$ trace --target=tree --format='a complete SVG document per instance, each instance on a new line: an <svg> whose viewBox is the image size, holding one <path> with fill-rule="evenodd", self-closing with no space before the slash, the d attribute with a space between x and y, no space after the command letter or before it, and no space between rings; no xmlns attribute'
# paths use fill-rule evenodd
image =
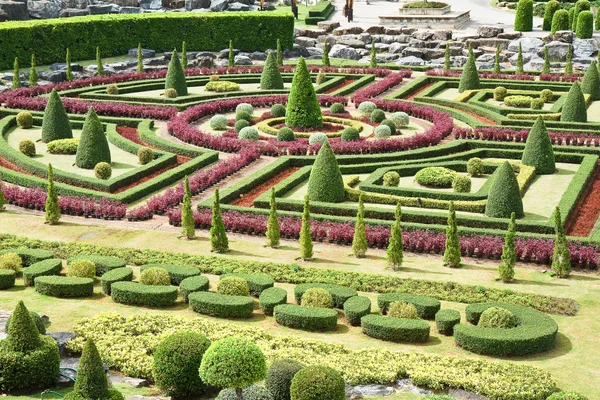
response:
<svg viewBox="0 0 600 400"><path fill-rule="evenodd" d="M311 233L310 208L310 200L308 195L306 195L304 205L302 218L302 222L299 241L300 243L301 258L306 261L312 259L313 255L313 247Z"/></svg>
<svg viewBox="0 0 600 400"><path fill-rule="evenodd" d="M555 238L552 262L552 270L558 278L565 278L569 276L571 271L571 258L567 240L564 232L564 228L559 207L557 206L554 213L555 223Z"/></svg>
<svg viewBox="0 0 600 400"><path fill-rule="evenodd" d="M77 147L76 158L76 166L83 169L94 169L97 164L101 162L111 163L111 155L109 146L103 126L98 117L93 107L89 108L81 133L79 143Z"/></svg>
<svg viewBox="0 0 600 400"><path fill-rule="evenodd" d="M514 29L515 31L526 32L533 30L533 0L519 0L517 4L517 8L515 16Z"/></svg>
<svg viewBox="0 0 600 400"><path fill-rule="evenodd" d="M459 84L459 94L467 90L480 89L480 82L478 73L477 68L475 63L475 59L471 46L468 53L468 58L463 70Z"/></svg>
<svg viewBox="0 0 600 400"><path fill-rule="evenodd" d="M229 249L229 244L227 236L220 209L219 191L216 187L212 209L212 219L210 231L211 251L218 252L218 253L227 252Z"/></svg>
<svg viewBox="0 0 600 400"><path fill-rule="evenodd" d="M105 74L103 63L103 61L101 57L100 48L98 45L96 48L96 58L97 70L96 75L99 76L104 76Z"/></svg>
<svg viewBox="0 0 600 400"><path fill-rule="evenodd" d="M551 31L552 27L552 23L553 17L556 11L558 11L561 7L559 2L555 0L551 0L546 3L544 10L543 23L543 31Z"/></svg>
<svg viewBox="0 0 600 400"><path fill-rule="evenodd" d="M498 44L496 47L495 57L495 61L494 64L493 71L495 74L499 74L501 73L500 56L500 47Z"/></svg>
<svg viewBox="0 0 600 400"><path fill-rule="evenodd" d="M377 66L376 54L375 43L376 42L372 41L370 57L370 67L372 68L376 68Z"/></svg>
<svg viewBox="0 0 600 400"><path fill-rule="evenodd" d="M66 80L70 82L74 79L72 70L71 59L70 49L68 47L66 50Z"/></svg>
<svg viewBox="0 0 600 400"><path fill-rule="evenodd" d="M565 100L561 113L560 121L565 122L587 122L587 106L585 100L584 95L578 82L574 82L569 91Z"/></svg>
<svg viewBox="0 0 600 400"><path fill-rule="evenodd" d="M524 64L523 60L522 47L521 42L519 42L518 52L517 56L516 67L516 73L519 74L523 74L524 72Z"/></svg>
<svg viewBox="0 0 600 400"><path fill-rule="evenodd" d="M232 40L230 40L229 43L228 62L228 67L230 67L230 68L235 66L235 57Z"/></svg>
<svg viewBox="0 0 600 400"><path fill-rule="evenodd" d="M267 245L274 248L279 246L280 242L280 227L278 218L276 201L275 196L275 190L273 187L271 190L270 208L270 212L267 223L267 227L266 236L268 241Z"/></svg>
<svg viewBox="0 0 600 400"><path fill-rule="evenodd" d="M446 229L446 238L445 249L443 259L444 265L453 268L458 268L461 264L461 259L460 240L456 220L456 215L454 202L451 201L449 208L448 225Z"/></svg>
<svg viewBox="0 0 600 400"><path fill-rule="evenodd" d="M588 10L582 10L578 15L577 20L576 37L580 39L591 39L593 35L594 16L592 12Z"/></svg>
<svg viewBox="0 0 600 400"><path fill-rule="evenodd" d="M312 201L326 202L331 203L338 203L344 201L345 197L345 192L343 180L335 155L328 141L325 141L321 147L311 170L308 183L308 195Z"/></svg>
<svg viewBox="0 0 600 400"><path fill-rule="evenodd" d="M283 66L283 54L280 39L277 39L277 46L276 53L277 51L276 57L277 65L279 66Z"/></svg>
<svg viewBox="0 0 600 400"><path fill-rule="evenodd" d="M570 14L567 10L561 9L555 12L553 16L552 22L551 33L553 36L557 31L570 30Z"/></svg>
<svg viewBox="0 0 600 400"><path fill-rule="evenodd" d="M73 138L73 136L68 116L66 110L56 89L52 89L50 94L48 100L44 113L42 125L42 142L49 143L55 140Z"/></svg>
<svg viewBox="0 0 600 400"><path fill-rule="evenodd" d="M143 57L143 51L141 43L138 44L137 53L137 71L138 73L142 73L144 72Z"/></svg>
<svg viewBox="0 0 600 400"><path fill-rule="evenodd" d="M550 74L551 72L551 67L549 57L548 49L545 45L543 52L544 56L544 63L541 72L543 74Z"/></svg>
<svg viewBox="0 0 600 400"><path fill-rule="evenodd" d="M35 54L32 54L31 59L31 63L29 79L29 87L36 87L38 84L38 75L36 67L36 63Z"/></svg>
<svg viewBox="0 0 600 400"><path fill-rule="evenodd" d="M184 41L183 40L182 45L181 63L183 69L187 68L188 64L187 51L186 46L186 42Z"/></svg>
<svg viewBox="0 0 600 400"><path fill-rule="evenodd" d="M505 243L502 248L501 258L502 262L499 266L499 273L500 279L504 282L511 282L514 278L514 269L516 262L515 244L516 228L516 214L513 212L511 216L507 231L505 237Z"/></svg>
<svg viewBox="0 0 600 400"><path fill-rule="evenodd" d="M364 257L368 248L368 245L366 232L366 228L364 220L364 215L365 211L364 207L362 193L359 197L359 201L354 234L352 245L352 249L355 257L360 258Z"/></svg>
<svg viewBox="0 0 600 400"><path fill-rule="evenodd" d="M205 383L216 387L234 389L236 393L238 400L243 400L242 389L264 379L267 374L267 370L265 358L259 347L255 344L244 338L238 337L229 337L217 341L210 345L204 354L199 370L200 376Z"/></svg>
<svg viewBox="0 0 600 400"><path fill-rule="evenodd" d="M45 220L47 224L54 225L59 222L61 215L59 206L58 201L58 196L53 180L53 170L51 164L48 164L48 176L47 197L45 205Z"/></svg>
<svg viewBox="0 0 600 400"><path fill-rule="evenodd" d="M566 61L564 71L564 75L571 75L573 74L572 55L572 46L573 45L569 44L566 56Z"/></svg>
<svg viewBox="0 0 600 400"><path fill-rule="evenodd" d="M550 138L542 117L538 116L527 137L525 148L523 152L521 162L526 165L535 167L536 173L541 175L554 173L556 169L554 152Z"/></svg>
<svg viewBox="0 0 600 400"><path fill-rule="evenodd" d="M514 211L517 218L521 218L524 216L522 200L518 183L514 172L508 160L498 167L492 178L492 184L488 194L488 197L485 209L485 214L490 217L499 218L509 218Z"/></svg>
<svg viewBox="0 0 600 400"><path fill-rule="evenodd" d="M185 237L189 240L193 239L195 236L195 223L192 209L191 194L188 177L186 176L184 180L184 193L181 218L181 235Z"/></svg>
<svg viewBox="0 0 600 400"><path fill-rule="evenodd" d="M108 382L103 364L93 339L87 338L83 348L79 366L77 373L77 378L74 387L74 392L83 398L88 399L103 399L107 398L108 392Z"/></svg>
<svg viewBox="0 0 600 400"><path fill-rule="evenodd" d="M7 332L7 343L12 351L24 353L34 350L40 346L40 335L30 313L22 301L19 301L11 316Z"/></svg>
<svg viewBox="0 0 600 400"><path fill-rule="evenodd" d="M592 61L588 67L584 75L581 85L581 91L585 94L590 94L590 100L593 101L600 100L600 75L595 61Z"/></svg>
<svg viewBox="0 0 600 400"><path fill-rule="evenodd" d="M403 261L403 246L401 224L401 219L402 215L401 208L401 204L397 203L396 207L395 216L395 221L391 228L389 242L386 254L387 263L395 270L399 270L401 268Z"/></svg>
<svg viewBox="0 0 600 400"><path fill-rule="evenodd" d="M269 52L261 75L260 84L260 88L263 90L280 90L284 89L284 84L273 52Z"/></svg>
<svg viewBox="0 0 600 400"><path fill-rule="evenodd" d="M183 68L176 50L174 49L169 63L166 77L165 82L165 90L171 88L176 90L178 96L187 96L188 94L187 84L185 74Z"/></svg>
<svg viewBox="0 0 600 400"><path fill-rule="evenodd" d="M316 96L312 80L305 62L304 58L300 56L293 79L288 100L286 115L286 125L291 128L299 127L302 128L318 128L323 126L323 120L320 105Z"/></svg>
<svg viewBox="0 0 600 400"><path fill-rule="evenodd" d="M15 57L14 62L14 68L11 89L16 89L21 88L20 74L19 71L20 69L19 64L18 57Z"/></svg>
<svg viewBox="0 0 600 400"><path fill-rule="evenodd" d="M327 40L325 40L323 50L322 62L322 66L330 67L329 50L329 44Z"/></svg>

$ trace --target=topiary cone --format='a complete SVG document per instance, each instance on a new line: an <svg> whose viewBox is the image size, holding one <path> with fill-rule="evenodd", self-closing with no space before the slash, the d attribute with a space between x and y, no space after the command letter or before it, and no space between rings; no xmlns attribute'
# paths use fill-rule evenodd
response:
<svg viewBox="0 0 600 400"><path fill-rule="evenodd" d="M93 339L87 339L83 348L74 388L74 392L87 399L103 399L108 397L108 383L105 370Z"/></svg>
<svg viewBox="0 0 600 400"><path fill-rule="evenodd" d="M41 343L39 333L35 324L29 312L22 301L19 301L13 312L9 323L7 341L12 351L25 353L34 350L39 347Z"/></svg>
<svg viewBox="0 0 600 400"><path fill-rule="evenodd" d="M569 91L566 98L561 112L561 116L560 120L564 122L587 122L587 107L583 93L578 82L574 82Z"/></svg>
<svg viewBox="0 0 600 400"><path fill-rule="evenodd" d="M111 155L107 139L102 125L92 106L90 107L85 121L83 127L79 143L77 148L76 159L76 163L77 167L85 169L93 169L98 163L102 162L111 163Z"/></svg>
<svg viewBox="0 0 600 400"><path fill-rule="evenodd" d="M330 146L328 141L325 141L321 147L312 168L308 183L308 195L311 201L317 201L333 203L338 203L344 201L345 195L343 179L334 153Z"/></svg>
<svg viewBox="0 0 600 400"><path fill-rule="evenodd" d="M165 90L171 88L176 90L178 96L187 96L188 92L186 80L183 68L180 60L176 50L173 50L172 56L168 66L168 69L165 81Z"/></svg>
<svg viewBox="0 0 600 400"><path fill-rule="evenodd" d="M459 84L459 94L467 90L477 89L480 88L480 82L477 69L475 62L475 58L471 48L470 47L467 61L464 67Z"/></svg>
<svg viewBox="0 0 600 400"><path fill-rule="evenodd" d="M305 60L301 57L298 62L292 83L288 100L286 115L286 125L292 128L296 127L307 128L318 128L323 126L323 121L321 109L315 93L311 77L307 68Z"/></svg>
<svg viewBox="0 0 600 400"><path fill-rule="evenodd" d="M50 93L44 114L42 125L42 141L46 143L56 140L73 138L73 136L67 113L59 95L54 88Z"/></svg>
<svg viewBox="0 0 600 400"><path fill-rule="evenodd" d="M583 79L581 85L581 89L582 93L586 94L590 94L591 101L595 101L600 99L600 77L597 66L595 61L592 61L586 71Z"/></svg>
<svg viewBox="0 0 600 400"><path fill-rule="evenodd" d="M516 177L510 164L506 162L498 168L494 176L492 185L489 192L485 210L485 214L490 217L499 218L510 218L513 211L518 219L524 217L523 205L518 183Z"/></svg>
<svg viewBox="0 0 600 400"><path fill-rule="evenodd" d="M556 168L553 147L544 122L541 116L538 117L529 133L523 153L521 161L524 165L532 166L536 168L536 174L553 174Z"/></svg>
<svg viewBox="0 0 600 400"><path fill-rule="evenodd" d="M260 88L263 90L279 90L284 89L284 84L273 52L269 52L261 77L260 84Z"/></svg>

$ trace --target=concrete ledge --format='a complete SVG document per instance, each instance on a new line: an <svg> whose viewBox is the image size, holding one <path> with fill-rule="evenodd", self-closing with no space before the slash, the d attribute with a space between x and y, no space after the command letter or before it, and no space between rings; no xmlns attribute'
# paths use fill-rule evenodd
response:
<svg viewBox="0 0 600 400"><path fill-rule="evenodd" d="M400 8L398 13L402 16L413 15L441 15L448 14L451 10L451 5L448 5L442 8Z"/></svg>
<svg viewBox="0 0 600 400"><path fill-rule="evenodd" d="M379 16L380 25L422 28L445 29L459 29L466 25L470 20L470 11L455 11L442 15L393 15Z"/></svg>

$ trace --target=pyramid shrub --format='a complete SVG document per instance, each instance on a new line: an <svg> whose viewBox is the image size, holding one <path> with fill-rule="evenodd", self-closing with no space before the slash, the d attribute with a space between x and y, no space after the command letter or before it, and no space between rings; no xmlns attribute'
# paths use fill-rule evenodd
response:
<svg viewBox="0 0 600 400"><path fill-rule="evenodd" d="M569 75L573 74L572 55L572 45L570 44L569 43L567 52L566 57L564 72L565 75Z"/></svg>
<svg viewBox="0 0 600 400"><path fill-rule="evenodd" d="M278 247L280 243L280 226L278 218L276 201L275 194L275 190L273 187L271 190L270 207L270 211L267 223L267 229L266 233L267 241L267 245L271 247Z"/></svg>
<svg viewBox="0 0 600 400"><path fill-rule="evenodd" d="M366 252L368 248L368 244L366 230L366 226L364 221L364 217L365 211L364 207L362 193L359 198L359 202L355 226L355 230L352 245L352 249L354 254L357 258L361 258L365 257Z"/></svg>
<svg viewBox="0 0 600 400"><path fill-rule="evenodd" d="M73 138L73 136L67 113L59 95L55 89L51 90L45 110L42 125L42 142L49 143L55 140Z"/></svg>
<svg viewBox="0 0 600 400"><path fill-rule="evenodd" d="M550 0L545 6L543 20L543 31L550 31L552 27L552 23L553 17L556 11L558 11L561 7L559 2L555 0Z"/></svg>
<svg viewBox="0 0 600 400"><path fill-rule="evenodd" d="M345 197L344 185L343 180L335 155L328 142L326 140L321 147L312 168L308 183L308 195L311 201L316 201L332 203L338 203L343 201Z"/></svg>
<svg viewBox="0 0 600 400"><path fill-rule="evenodd" d="M171 88L176 90L178 96L187 96L188 94L186 79L182 65L176 50L174 50L172 54L171 59L168 66L168 69L165 81L165 90Z"/></svg>
<svg viewBox="0 0 600 400"><path fill-rule="evenodd" d="M391 266L393 270L398 270L401 268L403 261L403 246L402 237L401 220L402 214L401 209L401 205L399 202L396 207L395 216L395 222L391 228L388 246L386 254L386 258L387 264Z"/></svg>
<svg viewBox="0 0 600 400"><path fill-rule="evenodd" d="M221 213L220 208L219 191L216 187L212 209L212 218L210 232L211 251L221 253L229 251L229 243Z"/></svg>
<svg viewBox="0 0 600 400"><path fill-rule="evenodd" d="M301 57L298 62L292 83L288 100L286 115L286 124L288 127L315 128L322 127L323 121L321 110L305 60Z"/></svg>
<svg viewBox="0 0 600 400"><path fill-rule="evenodd" d="M569 11L562 9L561 10L557 10L554 14L552 19L551 32L554 35L557 31L570 30L569 17Z"/></svg>
<svg viewBox="0 0 600 400"><path fill-rule="evenodd" d="M456 212L454 202L451 201L449 209L448 224L446 230L446 236L445 249L443 257L443 261L444 265L453 268L458 268L461 264L461 258L460 241L456 219Z"/></svg>
<svg viewBox="0 0 600 400"><path fill-rule="evenodd" d="M284 84L273 52L270 52L267 57L267 59L261 76L260 85L261 90L275 90L284 89Z"/></svg>
<svg viewBox="0 0 600 400"><path fill-rule="evenodd" d="M39 332L29 312L22 301L19 301L11 317L7 333L8 334L7 341L12 351L19 352L27 352L35 349L39 347L41 342Z"/></svg>
<svg viewBox="0 0 600 400"><path fill-rule="evenodd" d="M301 258L306 261L312 259L313 255L313 247L311 233L310 206L310 200L308 195L306 195L305 198L302 217L302 221L300 234L299 241L300 246Z"/></svg>
<svg viewBox="0 0 600 400"><path fill-rule="evenodd" d="M501 258L502 262L499 266L498 270L500 279L505 283L510 282L514 279L515 270L514 269L516 262L515 244L516 226L516 217L515 213L512 213L507 232L505 236L505 243L502 248Z"/></svg>
<svg viewBox="0 0 600 400"><path fill-rule="evenodd" d="M554 213L555 227L555 237L552 261L552 271L560 278L565 278L569 276L572 269L570 252L567 239L564 230L564 226L562 221L559 207L557 206Z"/></svg>
<svg viewBox="0 0 600 400"><path fill-rule="evenodd" d="M519 0L517 6L515 17L514 28L515 31L526 32L533 30L533 0Z"/></svg>
<svg viewBox="0 0 600 400"><path fill-rule="evenodd" d="M471 48L470 47L467 61L463 69L458 89L460 94L466 90L479 89L480 87L480 82L478 73L477 68L475 62L475 58Z"/></svg>
<svg viewBox="0 0 600 400"><path fill-rule="evenodd" d="M586 71L583 79L581 83L581 91L585 94L590 94L590 100L593 101L600 100L600 75L598 71L597 65L595 61L592 61Z"/></svg>
<svg viewBox="0 0 600 400"><path fill-rule="evenodd" d="M574 82L569 91L566 98L561 112L561 116L560 120L564 122L587 122L587 108L584 96L580 86L578 82Z"/></svg>
<svg viewBox="0 0 600 400"><path fill-rule="evenodd" d="M85 120L77 149L76 158L76 166L83 169L93 169L98 163L102 162L111 163L111 155L107 139L102 125L92 106L90 107Z"/></svg>
<svg viewBox="0 0 600 400"><path fill-rule="evenodd" d="M544 122L541 116L539 116L533 126L529 133L523 153L521 161L524 165L532 166L536 168L536 173L541 175L546 174L553 174L556 168L553 147Z"/></svg>
<svg viewBox="0 0 600 400"><path fill-rule="evenodd" d="M195 237L195 223L192 209L191 194L188 177L186 176L184 179L184 195L182 204L181 231L181 235L186 238L190 240Z"/></svg>
<svg viewBox="0 0 600 400"><path fill-rule="evenodd" d="M497 170L493 177L492 185L489 191L485 212L486 216L497 218L510 218L513 211L518 219L524 216L522 199L520 193L519 186L514 171L509 163L505 161Z"/></svg>
<svg viewBox="0 0 600 400"><path fill-rule="evenodd" d="M54 185L53 178L53 170L51 164L48 164L48 169L47 176L48 174L47 196L45 204L45 220L47 224L53 225L58 223L60 219L61 215L58 200L58 196L57 191Z"/></svg>

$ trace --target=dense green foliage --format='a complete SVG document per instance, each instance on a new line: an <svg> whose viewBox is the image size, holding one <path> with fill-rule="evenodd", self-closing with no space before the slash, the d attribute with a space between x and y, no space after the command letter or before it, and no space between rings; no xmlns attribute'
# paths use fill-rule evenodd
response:
<svg viewBox="0 0 600 400"><path fill-rule="evenodd" d="M217 287L217 291L219 294L235 296L250 296L250 290L248 282L240 277L231 276L223 278L219 281Z"/></svg>
<svg viewBox="0 0 600 400"><path fill-rule="evenodd" d="M355 225L355 228L352 245L352 250L355 257L360 258L365 257L368 245L366 230L366 226L364 220L365 209L364 207L362 195L359 195L359 201L358 208Z"/></svg>
<svg viewBox="0 0 600 400"><path fill-rule="evenodd" d="M565 122L587 122L587 106L585 100L584 95L578 82L574 82L571 87L564 102L561 113L560 121Z"/></svg>
<svg viewBox="0 0 600 400"><path fill-rule="evenodd" d="M508 162L504 162L497 170L493 177L492 185L489 192L485 210L485 214L490 217L501 218L509 218L513 212L518 219L524 217L523 204L517 179L513 170Z"/></svg>
<svg viewBox="0 0 600 400"><path fill-rule="evenodd" d="M98 163L102 162L111 163L111 155L106 135L103 126L93 108L94 107L90 107L85 120L77 149L76 158L76 163L77 167L85 169L93 169Z"/></svg>
<svg viewBox="0 0 600 400"><path fill-rule="evenodd" d="M193 239L195 236L195 224L192 207L191 196L192 198L189 182L187 175L184 179L184 195L182 203L181 226L181 235L189 240Z"/></svg>
<svg viewBox="0 0 600 400"><path fill-rule="evenodd" d="M312 331L324 331L335 330L337 323L337 311L327 308L305 307L292 304L275 305L273 316L278 324L291 328Z"/></svg>
<svg viewBox="0 0 600 400"><path fill-rule="evenodd" d="M397 202L395 214L395 221L390 230L390 237L386 254L386 258L387 264L391 266L394 270L398 270L402 267L403 259L403 249L401 219L402 215L401 208L401 204Z"/></svg>
<svg viewBox="0 0 600 400"><path fill-rule="evenodd" d="M509 311L503 308L499 307L490 307L484 311L481 315L477 326L481 328L499 328L508 329L516 327L517 323L514 315Z"/></svg>
<svg viewBox="0 0 600 400"><path fill-rule="evenodd" d="M360 139L360 134L356 128L350 127L346 127L342 132L341 137L341 141L346 142L352 141L356 141Z"/></svg>
<svg viewBox="0 0 600 400"><path fill-rule="evenodd" d="M44 322L38 313L31 311L29 312L34 323L40 335L45 335L46 333L46 327ZM8 332L12 315L10 315L6 320L4 328L4 332Z"/></svg>
<svg viewBox="0 0 600 400"><path fill-rule="evenodd" d="M458 89L460 94L466 90L480 89L480 82L476 64L475 63L475 58L473 53L472 48L469 48L468 58L463 70L460 80ZM523 1L532 1L530 0L520 0Z"/></svg>
<svg viewBox="0 0 600 400"><path fill-rule="evenodd" d="M271 190L270 207L270 211L267 223L267 230L265 235L267 239L267 245L271 247L278 247L280 243L280 228L275 197L275 190L273 187Z"/></svg>
<svg viewBox="0 0 600 400"><path fill-rule="evenodd" d="M148 267L141 271L140 278L140 282L142 285L157 286L169 286L171 283L171 279L168 272L164 269L160 267Z"/></svg>
<svg viewBox="0 0 600 400"><path fill-rule="evenodd" d="M33 118L32 114L28 111L20 111L16 116L16 120L17 124L20 128L27 129L31 128L33 125Z"/></svg>
<svg viewBox="0 0 600 400"><path fill-rule="evenodd" d="M258 296L265 290L274 286L274 281L272 277L266 274L260 273L229 273L221 275L220 279L224 279L232 277L236 277L244 279L248 283L250 290L250 295L254 296Z"/></svg>
<svg viewBox="0 0 600 400"><path fill-rule="evenodd" d="M420 170L416 173L414 178L416 182L422 185L427 186L437 187L444 188L448 188L452 186L452 183L456 175L456 172L447 168L443 167L427 167Z"/></svg>
<svg viewBox="0 0 600 400"><path fill-rule="evenodd" d="M502 248L501 260L502 260L498 268L499 276L502 281L506 283L513 281L515 272L514 268L516 264L515 242L516 224L516 215L513 211L511 214L509 225L505 237L505 242Z"/></svg>
<svg viewBox="0 0 600 400"><path fill-rule="evenodd" d="M211 250L220 253L227 252L229 249L229 242L227 236L220 209L219 196L219 190L217 187L215 190L213 205L212 208L212 220L211 224L210 233Z"/></svg>
<svg viewBox="0 0 600 400"><path fill-rule="evenodd" d="M95 278L96 274L96 267L94 263L88 260L80 259L82 260L75 260L68 264L66 268L66 275L70 277Z"/></svg>
<svg viewBox="0 0 600 400"><path fill-rule="evenodd" d="M289 359L281 359L272 363L268 370L266 379L265 380L265 385L275 400L290 400L290 388L292 380L296 373L301 370L304 366L295 360Z"/></svg>
<svg viewBox="0 0 600 400"><path fill-rule="evenodd" d="M292 83L288 100L286 115L286 125L292 128L296 127L307 128L320 128L323 124L323 120L320 106L316 96L311 77L307 68L306 63L302 57L298 61Z"/></svg>
<svg viewBox="0 0 600 400"><path fill-rule="evenodd" d="M301 305L305 307L322 308L333 308L333 298L331 294L326 290L318 287L310 288L302 295L301 301Z"/></svg>
<svg viewBox="0 0 600 400"><path fill-rule="evenodd" d="M363 317L361 320L362 331L367 335L378 339L395 342L416 342L420 343L425 342L429 339L430 330L430 326L428 322L418 319L395 318L372 314Z"/></svg>
<svg viewBox="0 0 600 400"><path fill-rule="evenodd" d="M181 281L179 288L182 296L187 303L188 300L188 296L192 293L200 291L208 291L210 283L208 278L205 276L200 275L196 276L190 277Z"/></svg>
<svg viewBox="0 0 600 400"><path fill-rule="evenodd" d="M524 151L521 160L524 165L532 166L536 168L535 173L541 175L548 174L552 174L556 171L554 151L549 135L542 117L538 117L528 135Z"/></svg>
<svg viewBox="0 0 600 400"><path fill-rule="evenodd" d="M555 393L550 396L545 400L588 400L588 397L573 391L560 391L562 392Z"/></svg>
<svg viewBox="0 0 600 400"><path fill-rule="evenodd" d="M439 301L433 298L425 296L415 295L404 293L386 293L378 296L378 306L382 313L386 314L391 303L398 302L404 302L414 305L420 318L432 320L440 309L441 305Z"/></svg>
<svg viewBox="0 0 600 400"><path fill-rule="evenodd" d="M345 197L344 185L343 180L335 155L328 142L325 142L321 147L313 165L308 182L308 196L311 201L315 201L333 203L338 203L343 201Z"/></svg>
<svg viewBox="0 0 600 400"><path fill-rule="evenodd" d="M0 270L12 270L16 273L21 272L22 265L23 263L21 257L15 253L5 253L0 256Z"/></svg>
<svg viewBox="0 0 600 400"><path fill-rule="evenodd" d="M88 339L84 345L80 362L77 372L77 377L72 394L87 399L99 400L108 397L108 382L103 364L93 339Z"/></svg>
<svg viewBox="0 0 600 400"><path fill-rule="evenodd" d="M246 318L251 317L253 313L254 303L253 298L246 296L233 296L210 292L198 291L188 295L188 301L192 309L196 312L202 314L220 317L231 318Z"/></svg>
<svg viewBox="0 0 600 400"><path fill-rule="evenodd" d="M458 268L461 264L461 257L460 240L456 218L456 212L454 202L450 201L450 205L446 231L445 252L444 250L443 261L444 265L453 268Z"/></svg>
<svg viewBox="0 0 600 400"><path fill-rule="evenodd" d="M110 270L102 275L101 280L102 291L107 295L111 295L111 285L116 282L125 281L133 281L133 270L128 267L123 267Z"/></svg>
<svg viewBox="0 0 600 400"><path fill-rule="evenodd" d="M332 296L333 300L333 306L336 308L342 309L345 302L349 299L357 295L357 291L352 288L344 286L332 284L312 283L298 284L294 289L294 296L297 303L300 304L302 299L305 292L312 288L318 288L327 290Z"/></svg>
<svg viewBox="0 0 600 400"><path fill-rule="evenodd" d="M14 287L16 279L16 272L12 270L4 270L0 269L0 290L9 289L13 287Z"/></svg>
<svg viewBox="0 0 600 400"><path fill-rule="evenodd" d="M96 178L100 179L105 180L109 179L112 175L112 168L110 164L106 162L100 162L95 165L94 170L94 174Z"/></svg>
<svg viewBox="0 0 600 400"><path fill-rule="evenodd" d="M290 388L290 400L315 400L319 399L338 400L345 400L345 384L342 375L337 371L329 367L320 365L313 365L304 368L297 372L292 380Z"/></svg>
<svg viewBox="0 0 600 400"><path fill-rule="evenodd" d="M533 0L519 0L517 6L514 24L514 31L528 32L533 30Z"/></svg>
<svg viewBox="0 0 600 400"><path fill-rule="evenodd" d="M39 276L34 281L35 288L38 293L54 297L65 298L90 297L89 296L93 295L93 279L89 278L55 276Z"/></svg>
<svg viewBox="0 0 600 400"><path fill-rule="evenodd" d="M42 124L42 142L49 143L55 140L73 138L73 135L66 110L56 89L53 89L48 97L48 101L44 112L44 116Z"/></svg>
<svg viewBox="0 0 600 400"><path fill-rule="evenodd" d="M593 34L594 22L594 14L590 11L584 10L579 13L577 18L576 37L580 39L588 39L592 38Z"/></svg>
<svg viewBox="0 0 600 400"><path fill-rule="evenodd" d="M200 272L198 268L191 266L174 264L152 263L140 266L140 271L144 271L149 268L157 267L167 271L170 279L170 284L175 285L179 285L184 279L195 276L200 275Z"/></svg>
<svg viewBox="0 0 600 400"><path fill-rule="evenodd" d="M453 335L454 327L455 325L459 324L461 320L461 316L459 311L451 309L444 309L437 312L435 316L436 330L437 328L438 332L444 335L451 336Z"/></svg>
<svg viewBox="0 0 600 400"><path fill-rule="evenodd" d="M562 8L559 2L555 0L551 0L545 4L543 20L543 31L551 31L552 27L552 22L555 12Z"/></svg>
<svg viewBox="0 0 600 400"><path fill-rule="evenodd" d="M47 196L45 204L45 222L51 225L54 225L58 223L61 217L61 213L60 208L58 202L58 194L54 184L54 177L53 170L51 164L48 164L48 168L47 177L48 181L47 186Z"/></svg>
<svg viewBox="0 0 600 400"><path fill-rule="evenodd" d="M173 50L170 62L169 62L167 74L165 80L165 90L170 89L175 89L178 96L187 96L188 94L186 79L181 61L178 55L176 50Z"/></svg>
<svg viewBox="0 0 600 400"><path fill-rule="evenodd" d="M353 326L360 326L362 317L371 313L371 302L369 298L365 296L354 296L345 301L343 307L345 317L348 322Z"/></svg>
<svg viewBox="0 0 600 400"><path fill-rule="evenodd" d="M571 271L571 259L570 252L561 217L560 209L557 206L554 213L555 225L555 238L552 262L552 270L557 277L561 278L565 278L569 276Z"/></svg>
<svg viewBox="0 0 600 400"><path fill-rule="evenodd" d="M583 79L581 83L581 91L585 94L589 94L592 101L600 100L600 76L596 62L592 61L586 71Z"/></svg>
<svg viewBox="0 0 600 400"><path fill-rule="evenodd" d="M281 288L276 287L272 287L265 290L260 294L259 299L259 305L261 309L265 315L273 315L274 308L278 305L287 303L287 291Z"/></svg>
<svg viewBox="0 0 600 400"><path fill-rule="evenodd" d="M75 260L80 259L84 259L93 262L96 266L98 276L103 276L103 274L113 269L126 267L126 262L122 258L113 256L97 255L90 255L85 253L78 253L78 255L67 257L67 262L70 263Z"/></svg>
<svg viewBox="0 0 600 400"><path fill-rule="evenodd" d="M394 302L390 303L387 312L387 316L394 318L419 319L419 317L416 308L413 304L405 302L397 301L399 302Z"/></svg>
<svg viewBox="0 0 600 400"><path fill-rule="evenodd" d="M177 300L178 294L177 288L173 286L147 285L135 282L126 281L112 282L111 289L111 296L112 300L118 303L130 305L135 305L151 307L167 307L172 305Z"/></svg>
<svg viewBox="0 0 600 400"><path fill-rule="evenodd" d="M269 52L263 71L261 75L260 84L260 88L263 90L280 90L284 88L284 84L273 52Z"/></svg>
<svg viewBox="0 0 600 400"><path fill-rule="evenodd" d="M561 9L555 12L552 19L551 32L554 35L557 31L570 30L569 21L569 14L567 10Z"/></svg>

